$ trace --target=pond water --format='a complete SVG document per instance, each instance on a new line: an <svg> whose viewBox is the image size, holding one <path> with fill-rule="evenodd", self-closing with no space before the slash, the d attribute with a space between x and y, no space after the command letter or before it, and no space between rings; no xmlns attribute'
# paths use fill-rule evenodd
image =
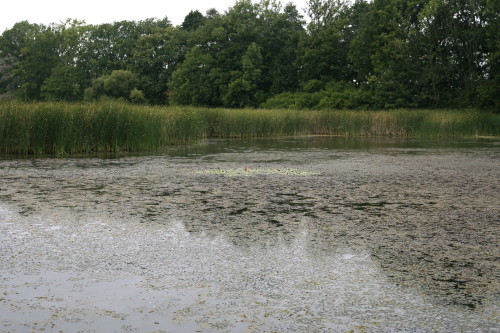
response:
<svg viewBox="0 0 500 333"><path fill-rule="evenodd" d="M0 159L0 331L221 332L499 332L500 250L498 232L500 217L500 140L429 141L383 138L304 137L261 140L209 140L156 155L108 157Z"/></svg>

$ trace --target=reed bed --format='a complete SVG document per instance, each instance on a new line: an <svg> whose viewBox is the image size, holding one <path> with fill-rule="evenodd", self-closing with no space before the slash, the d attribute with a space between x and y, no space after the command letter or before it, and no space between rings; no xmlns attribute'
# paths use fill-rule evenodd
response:
<svg viewBox="0 0 500 333"><path fill-rule="evenodd" d="M154 151L173 145L194 142L203 138L240 138L309 135L338 135L351 136L381 135L423 137L447 137L500 136L500 115L474 110L404 110L382 111L338 111L246 109L210 109L187 107L163 107L141 106L112 101L89 103L23 103L15 101L0 102L0 152L6 154L71 154L101 152L131 152Z"/></svg>

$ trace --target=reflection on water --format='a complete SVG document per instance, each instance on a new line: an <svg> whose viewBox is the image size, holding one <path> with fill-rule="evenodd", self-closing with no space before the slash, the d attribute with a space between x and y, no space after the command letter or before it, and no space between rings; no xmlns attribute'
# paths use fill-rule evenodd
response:
<svg viewBox="0 0 500 333"><path fill-rule="evenodd" d="M498 140L485 138L479 139L445 139L441 140L391 137L354 137L332 136L310 136L308 137L264 138L236 139L229 140L219 139L215 139L205 140L197 144L182 146L170 149L167 153L173 156L177 156L194 157L225 153L249 153L257 151L283 151L326 150L339 150L343 151L350 150L375 150L379 149L383 150L387 153L394 151L401 153L411 153L416 154L424 151L429 153L429 149L474 149L498 147Z"/></svg>
<svg viewBox="0 0 500 333"><path fill-rule="evenodd" d="M59 309L52 324L63 329L77 329L84 319L76 319L71 327L71 311L82 310L92 319L87 326L98 330L103 317L119 317L118 329L140 327L192 331L196 329L207 331L240 330L277 331L329 330L338 331L471 331L498 327L499 242L498 237L500 171L498 167L500 148L494 141L426 142L385 139L355 139L357 147L344 142L352 139L321 137L258 141L211 141L162 156L132 156L115 159L37 159L0 161L0 228L2 288L8 291L0 308L14 326L19 315L35 314L49 325L50 309ZM304 172L291 175L258 173L242 177L199 171L221 169L234 170L247 167L257 169L293 168ZM98 293L103 284L109 287L126 307L104 302ZM120 289L127 289L129 294L119 295Z"/></svg>

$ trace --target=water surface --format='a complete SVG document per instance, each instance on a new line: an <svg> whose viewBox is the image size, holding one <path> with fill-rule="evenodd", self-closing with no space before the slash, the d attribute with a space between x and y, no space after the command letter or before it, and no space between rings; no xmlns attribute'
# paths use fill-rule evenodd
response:
<svg viewBox="0 0 500 333"><path fill-rule="evenodd" d="M485 332L499 330L499 242L498 238L500 169L500 146L496 140L425 141L384 138L358 138L310 137L267 140L213 140L152 156L122 156L118 158L37 158L0 160L0 259L2 331L50 330L55 331L93 331L242 332L255 331L300 332L306 331L357 332Z"/></svg>

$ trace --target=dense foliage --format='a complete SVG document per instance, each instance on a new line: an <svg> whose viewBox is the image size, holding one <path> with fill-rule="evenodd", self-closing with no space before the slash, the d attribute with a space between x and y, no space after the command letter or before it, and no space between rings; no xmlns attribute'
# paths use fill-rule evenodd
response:
<svg viewBox="0 0 500 333"><path fill-rule="evenodd" d="M307 25L295 6L272 0L261 0L257 3L247 0L239 0L223 14L211 9L204 14L197 11L190 12L180 26L173 26L167 18L94 25L72 20L47 26L23 21L4 31L0 38L0 98L14 97L24 100L69 101L92 100L104 97L117 98L141 103L195 105L201 106L307 108L319 109L346 108L353 109L463 107L475 107L500 110L500 2L493 0L358 0L309 0L307 11L310 21Z"/></svg>

